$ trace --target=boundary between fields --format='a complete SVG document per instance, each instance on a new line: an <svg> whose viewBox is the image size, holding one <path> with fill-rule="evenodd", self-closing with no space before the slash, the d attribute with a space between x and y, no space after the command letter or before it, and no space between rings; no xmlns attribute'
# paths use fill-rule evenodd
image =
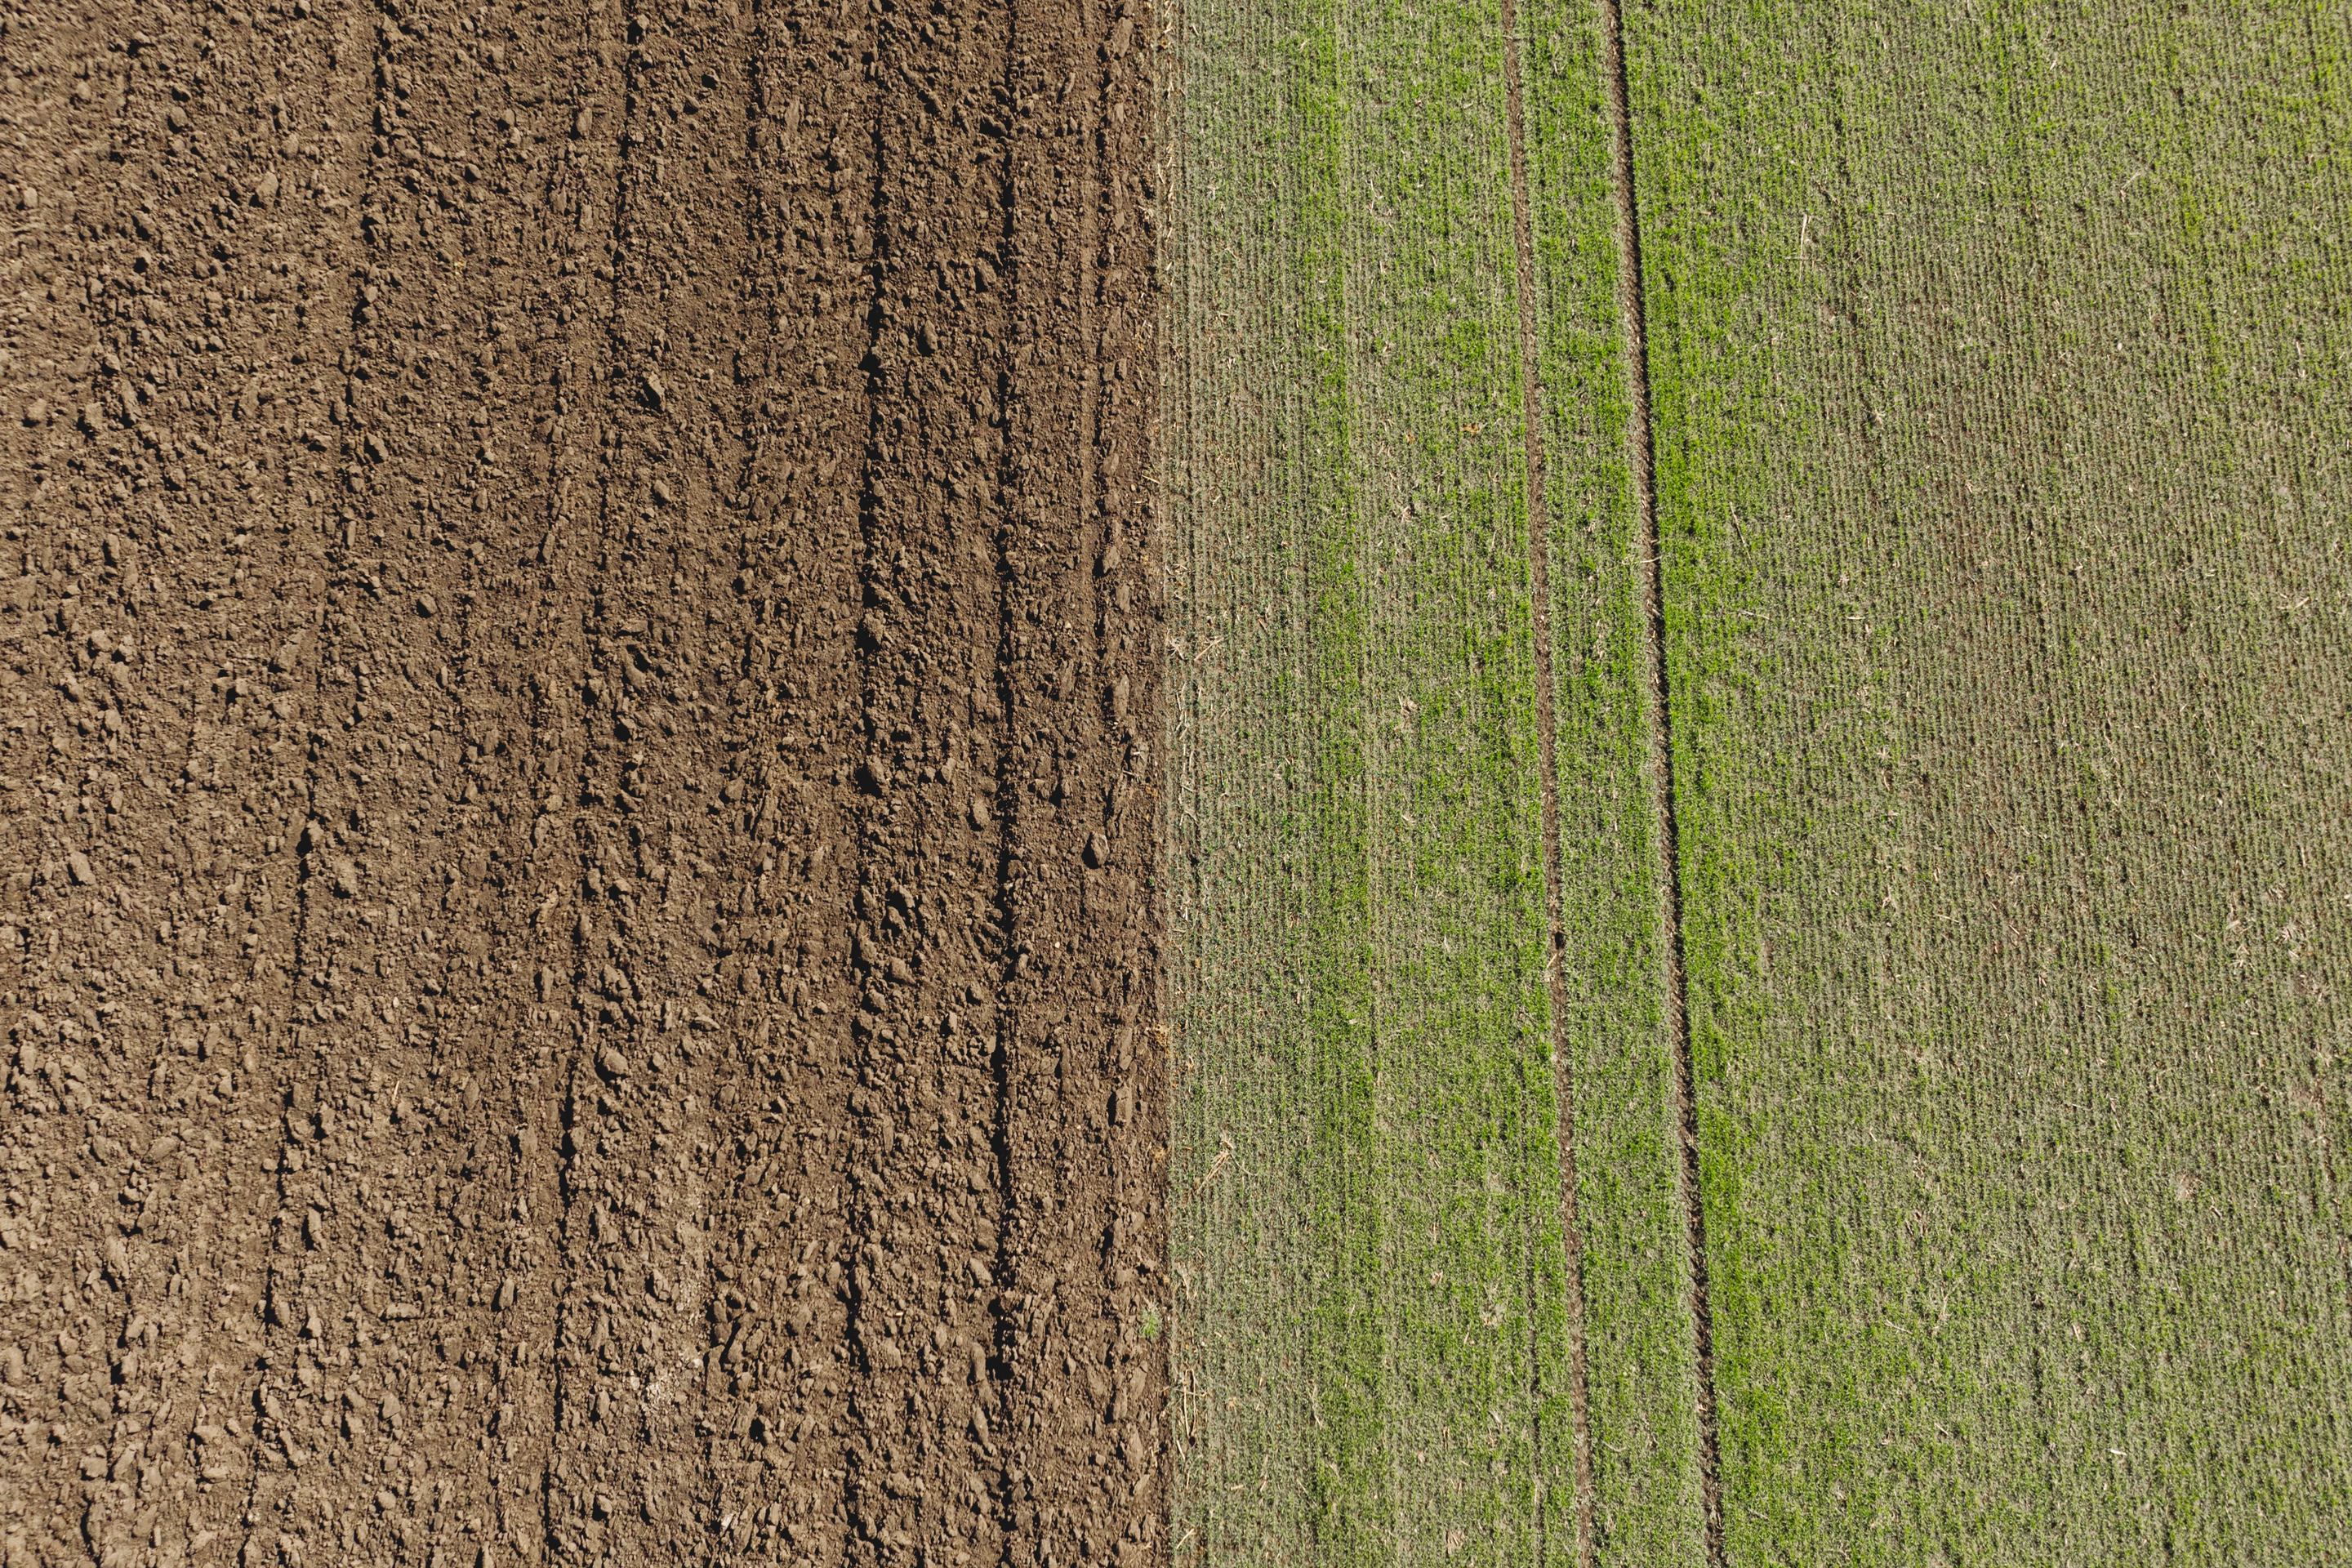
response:
<svg viewBox="0 0 2352 1568"><path fill-rule="evenodd" d="M1575 1556L1579 1568L1596 1568L1597 1553L1580 1226L1578 1209L1571 1065L1568 1040L1563 893L1551 635L1542 384L1538 352L1533 250L1517 0L1502 0L1507 117L1517 270L1517 307L1528 505L1528 555L1536 676L1540 805L1548 930L1546 975L1549 996L1559 1204L1568 1289ZM1530 1356L1536 1407L1542 1406L1541 1358ZM1548 1537L1549 1509L1538 1494L1538 1531ZM1538 1415L1534 1436L1538 1469L1542 1469L1544 1432ZM1550 1561L1549 1542L1539 1538L1538 1562Z"/></svg>
<svg viewBox="0 0 2352 1568"><path fill-rule="evenodd" d="M1621 0L1598 0L1602 26L1603 74L1612 117L1612 177L1620 269L1618 297L1624 342L1629 449L1637 510L1635 548L1644 592L1644 641L1648 669L1646 724L1649 733L1667 1025L1674 1048L1681 1153L1676 1178L1686 1227L1706 1557L1712 1568L1727 1564L1711 1306L1700 1168L1695 1059L1690 1032L1662 546L1654 483L1655 451L1643 266L1623 15Z"/></svg>

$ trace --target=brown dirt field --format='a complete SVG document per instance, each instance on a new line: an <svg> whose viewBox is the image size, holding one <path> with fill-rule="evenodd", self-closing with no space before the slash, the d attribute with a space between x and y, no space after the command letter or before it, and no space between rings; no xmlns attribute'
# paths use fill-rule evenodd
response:
<svg viewBox="0 0 2352 1568"><path fill-rule="evenodd" d="M20 1564L778 1561L1042 1565L1165 1562L1165 1127L1150 829L1160 782L1157 566L1146 474L1154 365L1148 14L1132 0L788 0L649 9L288 1L257 11L106 4L0 14L1 299L0 802L0 1562Z"/></svg>

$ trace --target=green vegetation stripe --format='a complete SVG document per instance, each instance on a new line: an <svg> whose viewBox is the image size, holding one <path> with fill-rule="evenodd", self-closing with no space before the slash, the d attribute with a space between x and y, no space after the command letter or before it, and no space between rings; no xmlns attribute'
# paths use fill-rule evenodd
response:
<svg viewBox="0 0 2352 1568"><path fill-rule="evenodd" d="M1632 12L1628 24L1668 607L1692 1029L1696 1047L1730 1562L2340 1563L2352 1510L2352 1347L2342 1189L2352 870L2347 534L2346 13L2326 5L1830 6L1759 1Z"/></svg>
<svg viewBox="0 0 2352 1568"><path fill-rule="evenodd" d="M1351 5L1198 5L1183 13L1161 115L1174 159L1165 269L1177 354L1165 392L1162 454L1175 685L1167 839L1176 1107L1174 1366L1179 1562L1571 1563L1577 1555L1568 1279L1553 1076L1512 195L1497 8ZM1606 749L1578 752L1579 769L1639 764ZM1606 489L1609 479L1567 476L1568 493ZM1629 770L1609 788L1636 799L1641 780Z"/></svg>
<svg viewBox="0 0 2352 1568"><path fill-rule="evenodd" d="M1394 1396L1381 1442L1392 1477L1395 1560L1572 1561L1572 1451L1565 1441L1538 1452L1538 1406L1551 1389L1565 1393L1568 1362L1551 1078L1544 891L1509 153L1498 9L1354 0L1346 25L1357 93L1349 113L1353 392L1362 422L1360 520L1375 635L1364 671L1373 821L1379 1140L1387 1167L1381 1308L1394 1351ZM1553 1495L1558 1531L1539 1504Z"/></svg>
<svg viewBox="0 0 2352 1568"><path fill-rule="evenodd" d="M1629 447L1627 379L1602 10L1591 0L1540 0L1525 7L1526 105L1540 377L1544 385L1556 761L1560 816L1566 1035L1575 1135L1598 1562L1666 1565L1703 1560L1704 1527L1686 1223L1675 1172L1680 1151L1675 1041L1668 1027L1644 689L1649 678L1640 526Z"/></svg>
<svg viewBox="0 0 2352 1568"><path fill-rule="evenodd" d="M1168 1014L1178 1099L1171 1166L1175 1301L1171 1321L1176 1560L1292 1563L1309 1558L1308 1504L1320 1436L1314 1397L1320 1352L1315 1187L1323 1103L1315 1077L1306 1000L1318 976L1302 926L1328 910L1328 889L1316 882L1330 815L1301 738L1323 734L1323 708L1304 675L1318 603L1307 563L1322 544L1306 499L1342 472L1338 333L1299 331L1303 320L1328 321L1339 279L1307 274L1316 245L1302 218L1315 167L1289 134L1312 89L1289 52L1267 49L1268 17L1234 6L1184 13L1183 70L1164 72L1163 144L1179 149L1162 270L1175 353L1161 403L1166 426L1160 447L1171 658L1165 895L1173 942Z"/></svg>

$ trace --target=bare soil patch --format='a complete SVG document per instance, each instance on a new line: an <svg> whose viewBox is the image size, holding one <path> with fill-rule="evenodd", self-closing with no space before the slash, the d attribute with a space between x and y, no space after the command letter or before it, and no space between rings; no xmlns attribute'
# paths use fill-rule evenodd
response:
<svg viewBox="0 0 2352 1568"><path fill-rule="evenodd" d="M823 3L648 11L412 5L16 15L4 22L14 315L6 321L0 702L0 1020L8 1031L0 1316L0 1528L15 1562L664 1561L1121 1563L1164 1557L1165 1083L1157 1024L1158 581L1146 474L1154 383L1147 13L1134 5Z"/></svg>

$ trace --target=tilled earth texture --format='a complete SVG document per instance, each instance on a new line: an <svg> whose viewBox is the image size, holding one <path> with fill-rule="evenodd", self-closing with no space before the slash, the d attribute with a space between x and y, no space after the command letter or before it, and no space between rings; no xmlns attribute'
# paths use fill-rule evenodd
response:
<svg viewBox="0 0 2352 1568"><path fill-rule="evenodd" d="M1151 843L1161 759L1152 501L1152 16L1135 0L732 0L649 7L288 0L254 11L107 3L0 14L5 575L0 587L5 1205L0 1218L0 1531L16 1564L640 1562L1120 1564L1165 1561L1165 1125Z"/></svg>

